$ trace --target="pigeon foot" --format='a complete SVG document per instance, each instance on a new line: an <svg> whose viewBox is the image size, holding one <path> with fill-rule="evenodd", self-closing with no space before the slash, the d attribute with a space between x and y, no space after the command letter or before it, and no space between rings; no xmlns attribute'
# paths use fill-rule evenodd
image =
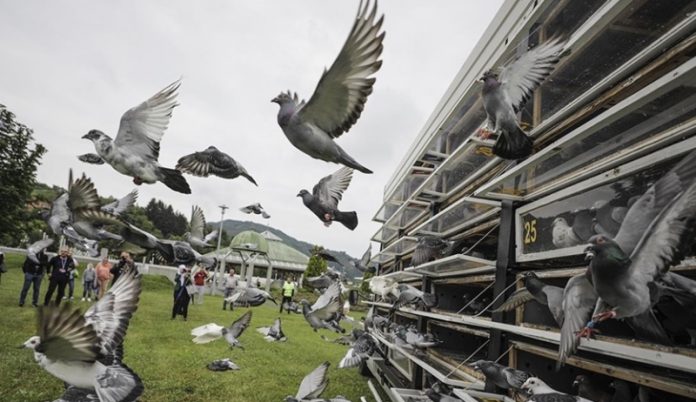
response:
<svg viewBox="0 0 696 402"><path fill-rule="evenodd" d="M133 180L134 184L139 185L141 185L143 182L141 178L136 176L136 177L133 178Z"/></svg>
<svg viewBox="0 0 696 402"><path fill-rule="evenodd" d="M576 332L577 339L578 338L583 338L590 339L594 336L593 335L598 333L601 332L589 326L588 322L588 326L584 327L581 331Z"/></svg>
<svg viewBox="0 0 696 402"><path fill-rule="evenodd" d="M610 319L616 318L617 313L613 310L610 310L593 316L592 320L595 322L599 322L604 321Z"/></svg>
<svg viewBox="0 0 696 402"><path fill-rule="evenodd" d="M490 130L485 128L479 128L479 131L478 129L477 134L480 138L484 140L488 140L492 135L494 133Z"/></svg>

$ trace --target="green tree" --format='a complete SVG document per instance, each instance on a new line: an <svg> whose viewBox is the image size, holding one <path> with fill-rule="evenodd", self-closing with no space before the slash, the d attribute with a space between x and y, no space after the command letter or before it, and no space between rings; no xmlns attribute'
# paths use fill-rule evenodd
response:
<svg viewBox="0 0 696 402"><path fill-rule="evenodd" d="M360 290L365 293L369 294L370 290L369 289L369 283L371 278L375 276L375 274L371 272L367 271L369 272L365 272L362 281L361 280Z"/></svg>
<svg viewBox="0 0 696 402"><path fill-rule="evenodd" d="M147 217L159 230L164 238L181 238L187 230L188 224L188 220L183 214L174 211L173 207L161 201L153 198L147 205L145 209Z"/></svg>
<svg viewBox="0 0 696 402"><path fill-rule="evenodd" d="M0 104L0 182L2 186L0 194L0 244L9 245L17 245L20 239L30 237L28 232L34 229L25 226L32 220L29 212L25 207L35 185L36 171L42 157L47 148L33 141L33 130L15 120L15 115L4 106Z"/></svg>
<svg viewBox="0 0 696 402"><path fill-rule="evenodd" d="M305 272L305 276L310 277L318 276L327 271L328 265L327 261L318 254L324 249L322 246L314 245L311 251L311 256L308 262L307 267Z"/></svg>

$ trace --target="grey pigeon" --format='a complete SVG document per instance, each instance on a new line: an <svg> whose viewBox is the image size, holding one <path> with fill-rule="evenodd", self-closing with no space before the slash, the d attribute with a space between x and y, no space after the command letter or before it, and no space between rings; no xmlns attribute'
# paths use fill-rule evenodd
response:
<svg viewBox="0 0 696 402"><path fill-rule="evenodd" d="M214 257L204 256L199 253L187 242L181 241L159 240L157 249L160 255L164 257L167 262L176 265L184 264L185 265L191 265L197 263L208 269L209 269L217 265L217 259Z"/></svg>
<svg viewBox="0 0 696 402"><path fill-rule="evenodd" d="M219 234L216 229L204 236L206 225L205 218L202 209L197 206L193 206L191 217L189 224L189 231L183 235L187 242L193 246L202 248L214 246L208 242L215 240Z"/></svg>
<svg viewBox="0 0 696 402"><path fill-rule="evenodd" d="M105 224L112 224L120 227L124 224L118 216L130 206L134 200L131 193L124 198L121 207L117 204L121 201L104 206L101 206L96 189L92 181L84 175L71 185L70 195L68 205L69 205L71 214L70 225L78 235L87 239L98 241L105 240L122 240L121 236L110 232L103 228ZM67 237L75 237L66 232ZM77 239L73 239L80 243L84 243ZM109 212L113 211L117 213Z"/></svg>
<svg viewBox="0 0 696 402"><path fill-rule="evenodd" d="M629 382L616 378L610 383L610 387L614 389L614 393L609 402L632 402L632 394Z"/></svg>
<svg viewBox="0 0 696 402"><path fill-rule="evenodd" d="M36 264L40 264L38 257L38 254L43 253L46 248L53 244L54 241L51 237L46 239L38 240L30 245L27 249L27 258Z"/></svg>
<svg viewBox="0 0 696 402"><path fill-rule="evenodd" d="M285 399L286 402L297 402L309 400L314 398L318 398L327 386L329 381L327 377L327 371L330 364L328 361L323 363L303 378L296 395L294 396L287 396Z"/></svg>
<svg viewBox="0 0 696 402"><path fill-rule="evenodd" d="M91 140L94 144L98 156L121 174L133 177L133 182L137 185L144 183L152 184L158 181L162 182L168 187L175 191L187 194L191 193L190 187L180 171L162 167L158 162L160 147L160 142L169 124L173 109L177 106L176 99L180 81L175 81L146 101L137 106L126 111L121 118L119 129L115 140L98 130L91 130L81 138ZM83 161L91 159L82 158Z"/></svg>
<svg viewBox="0 0 696 402"><path fill-rule="evenodd" d="M363 331L348 350L339 363L338 368L348 368L357 366L376 352L381 353L381 351L378 347L378 343L374 337L369 333Z"/></svg>
<svg viewBox="0 0 696 402"><path fill-rule="evenodd" d="M261 333L267 341L272 342L276 341L283 342L287 341L287 336L282 332L281 321L278 317L274 322L272 326L268 327L261 327L257 328L257 332Z"/></svg>
<svg viewBox="0 0 696 402"><path fill-rule="evenodd" d="M492 312L505 311L510 311L532 300L536 300L540 304L547 306L558 324L561 325L563 320L563 310L562 306L563 296L563 289L556 286L549 285L538 279L538 275L531 271L523 273L523 279L524 287L517 290L497 309Z"/></svg>
<svg viewBox="0 0 696 402"><path fill-rule="evenodd" d="M123 355L123 341L131 318L137 307L141 290L141 279L134 273L122 275L110 290L84 313L65 303L59 306L40 307L38 311L39 335L28 339L22 346L33 350L35 359L42 368L69 385L84 390L94 391L100 401L136 401L144 389L142 381L131 369L121 362Z"/></svg>
<svg viewBox="0 0 696 402"><path fill-rule="evenodd" d="M447 255L450 247L452 243L444 240L436 236L427 235L418 237L417 244L412 257L411 263L414 267L425 263L439 259Z"/></svg>
<svg viewBox="0 0 696 402"><path fill-rule="evenodd" d="M287 301L283 303L283 309L289 313L292 312L298 314L302 314L302 306L299 304L293 301Z"/></svg>
<svg viewBox="0 0 696 402"><path fill-rule="evenodd" d="M165 246L163 241L160 240L152 234L129 223L125 223L124 227L121 228L120 234L125 241L147 250L157 250L165 254L171 251Z"/></svg>
<svg viewBox="0 0 696 402"><path fill-rule="evenodd" d="M252 287L237 287L230 296L226 298L227 302L236 303L240 305L254 307L262 305L268 300L277 305L276 301L271 294L264 290Z"/></svg>
<svg viewBox="0 0 696 402"><path fill-rule="evenodd" d="M582 397L571 395L559 392L550 387L540 379L536 377L531 377L526 380L522 386L522 389L533 395L527 400L531 402L595 402Z"/></svg>
<svg viewBox="0 0 696 402"><path fill-rule="evenodd" d="M488 119L488 125L498 137L493 149L494 154L505 159L521 159L533 154L533 142L519 125L516 116L539 85L548 77L559 60L565 43L555 39L538 45L502 68L499 75L489 69L481 78L483 82L482 95L484 108Z"/></svg>
<svg viewBox="0 0 696 402"><path fill-rule="evenodd" d="M573 386L578 388L578 396L583 397L595 402L611 402L612 396L595 381L591 376L585 374L581 374L576 376Z"/></svg>
<svg viewBox="0 0 696 402"><path fill-rule="evenodd" d="M626 215L628 208L621 206L614 206L610 203L601 199L600 201L595 202L591 210L595 215L593 222L593 229L596 234L602 234L606 236L615 237Z"/></svg>
<svg viewBox="0 0 696 402"><path fill-rule="evenodd" d="M247 206L240 208L240 211L247 214L255 214L259 215L260 213L264 219L268 219L271 217L265 210L261 205L260 203L254 203L256 204L251 204Z"/></svg>
<svg viewBox="0 0 696 402"><path fill-rule="evenodd" d="M177 162L176 169L182 172L191 174L197 176L207 177L213 175L228 179L233 179L240 176L244 177L255 185L258 185L252 176L250 176L244 167L227 154L220 151L215 146L209 146L206 150L181 157Z"/></svg>
<svg viewBox="0 0 696 402"><path fill-rule="evenodd" d="M452 389L448 386L438 381L434 383L431 387L425 390L425 394L431 401L436 402L460 402L462 399L457 398L452 395Z"/></svg>
<svg viewBox="0 0 696 402"><path fill-rule="evenodd" d="M122 198L108 204L102 206L101 209L103 212L117 216L121 216L127 209L134 205L137 199L139 190L135 189Z"/></svg>
<svg viewBox="0 0 696 402"><path fill-rule="evenodd" d="M396 301L392 307L392 311L393 311L404 305L416 304L417 306L421 306L427 309L437 306L437 298L435 294L427 293L406 284L399 284L397 287L399 294Z"/></svg>
<svg viewBox="0 0 696 402"><path fill-rule="evenodd" d="M358 224L358 218L355 211L347 212L338 211L338 204L342 197L343 192L347 189L351 181L353 169L344 167L330 175L323 178L315 185L311 194L307 190L303 189L299 192L297 196L302 198L303 204L309 209L328 227L333 221L337 221L341 223L349 229L354 230Z"/></svg>
<svg viewBox="0 0 696 402"><path fill-rule="evenodd" d="M590 318L598 297L593 286L588 278L589 273L583 273L570 278L563 290L563 299L562 304L563 316L563 320L561 324L561 336L558 359L559 365L564 363L569 355L574 354L577 349L579 342L578 333L580 333Z"/></svg>
<svg viewBox="0 0 696 402"><path fill-rule="evenodd" d="M249 310L232 323L229 327L223 327L216 324L212 323L197 327L191 330L191 335L194 336L193 341L194 343L201 344L208 343L218 339L223 338L227 341L231 348L238 347L244 349L238 339L251 322L252 315L252 311Z"/></svg>
<svg viewBox="0 0 696 402"><path fill-rule="evenodd" d="M436 338L433 334L420 332L413 326L407 326L399 325L392 329L392 336L389 338L397 345L417 352L421 352L426 349L438 346L442 342Z"/></svg>
<svg viewBox="0 0 696 402"><path fill-rule="evenodd" d="M219 371L238 370L241 368L237 365L228 358L223 359L217 359L210 363L206 366L209 370L214 371Z"/></svg>
<svg viewBox="0 0 696 402"><path fill-rule="evenodd" d="M300 300L303 307L303 314L306 320L315 332L319 329L327 329L339 333L344 333L345 331L339 324L336 318L341 309L340 288L338 284L334 283L321 295L318 298L314 304L310 306L308 300Z"/></svg>
<svg viewBox="0 0 696 402"><path fill-rule="evenodd" d="M372 92L375 78L368 78L382 67L379 58L383 48L382 44L384 33L380 33L383 17L375 22L377 10L377 1L371 11L369 0L364 7L360 6L354 24L344 45L330 69L324 71L314 93L308 102L299 101L297 94L292 95L290 91L280 94L271 101L279 104L280 108L277 117L277 121L289 141L297 148L313 158L341 164L365 173L373 173L347 154L334 140L353 126L361 115L368 96Z"/></svg>
<svg viewBox="0 0 696 402"><path fill-rule="evenodd" d="M367 272L374 273L376 272L376 268L370 265L371 255L371 249L372 245L370 244L368 248L362 256L358 262L351 260L351 265L361 272Z"/></svg>
<svg viewBox="0 0 696 402"><path fill-rule="evenodd" d="M523 385L531 375L525 371L519 370L491 361L484 360L480 360L472 363L472 368L482 372L488 381L492 382L497 386L504 389L510 389L516 391L520 391Z"/></svg>
<svg viewBox="0 0 696 402"><path fill-rule="evenodd" d="M569 225L567 221L562 217L558 217L554 219L552 226L552 242L555 247L559 248L563 248L575 246L583 244L583 240L576 234L573 227Z"/></svg>

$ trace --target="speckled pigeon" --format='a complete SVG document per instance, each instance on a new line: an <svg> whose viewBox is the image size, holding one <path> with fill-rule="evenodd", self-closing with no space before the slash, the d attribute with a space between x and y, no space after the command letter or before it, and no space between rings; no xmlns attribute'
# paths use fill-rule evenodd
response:
<svg viewBox="0 0 696 402"><path fill-rule="evenodd" d="M347 212L338 211L338 203L341 201L343 193L348 187L351 181L353 169L343 167L334 173L323 178L315 185L311 195L307 190L303 189L299 192L297 196L302 198L303 204L309 209L328 227L333 221L337 221L341 223L350 230L354 230L358 224L358 218L355 211Z"/></svg>
<svg viewBox="0 0 696 402"><path fill-rule="evenodd" d="M562 299L563 301L563 288L547 284L537 278L539 277L532 271L528 271L522 274L524 287L517 290L498 308L492 312L505 311L510 311L532 300L536 300L539 303L548 307L557 323L561 325L563 318Z"/></svg>
<svg viewBox="0 0 696 402"><path fill-rule="evenodd" d="M248 173L244 167L227 154L220 151L214 146L210 146L203 151L184 156L179 159L176 166L177 170L197 176L206 177L213 175L223 178L232 179L242 176L249 180L253 184L258 186L254 178Z"/></svg>
<svg viewBox="0 0 696 402"><path fill-rule="evenodd" d="M517 391L521 390L523 385L528 378L530 378L530 374L524 371L515 369L492 361L480 360L475 362L471 365L473 369L481 371L485 376L487 380L493 383L497 386L504 389L509 389Z"/></svg>

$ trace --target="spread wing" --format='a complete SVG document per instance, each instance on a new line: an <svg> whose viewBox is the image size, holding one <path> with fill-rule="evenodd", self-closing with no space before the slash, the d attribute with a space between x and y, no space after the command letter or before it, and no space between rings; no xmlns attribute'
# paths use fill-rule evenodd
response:
<svg viewBox="0 0 696 402"><path fill-rule="evenodd" d="M224 153L211 146L205 150L200 152L195 152L180 158L177 163L176 169L197 176L206 177L212 174L223 172L232 168L237 168L236 161Z"/></svg>
<svg viewBox="0 0 696 402"><path fill-rule="evenodd" d="M190 232L193 237L200 239L204 239L204 232L206 223L202 209L197 206L192 206L192 213L190 223Z"/></svg>
<svg viewBox="0 0 696 402"><path fill-rule="evenodd" d="M103 159L99 156L97 154L91 153L86 153L88 154L79 155L78 158L79 160L84 162L87 163L100 165L105 163Z"/></svg>
<svg viewBox="0 0 696 402"><path fill-rule="evenodd" d="M515 388L520 389L526 380L530 377L529 373L524 371L518 370L508 367L507 367L502 370L502 373L505 377L507 382L515 387Z"/></svg>
<svg viewBox="0 0 696 402"><path fill-rule="evenodd" d="M501 306L491 312L511 311L515 309L534 299L534 297L527 289L523 287L515 291Z"/></svg>
<svg viewBox="0 0 696 402"><path fill-rule="evenodd" d="M99 351L97 333L85 320L79 309L72 309L68 303L63 303L60 307L52 306L40 307L38 311L38 323L40 343L36 350L45 354L50 360L75 361L83 361L92 362L97 359Z"/></svg>
<svg viewBox="0 0 696 402"><path fill-rule="evenodd" d="M360 265L364 267L367 267L370 261L371 257L371 243L370 245L363 255L362 256L360 260Z"/></svg>
<svg viewBox="0 0 696 402"><path fill-rule="evenodd" d="M249 325L252 317L252 312L253 311L249 310L239 318L232 323L228 329L228 333L235 338L238 338Z"/></svg>
<svg viewBox="0 0 696 402"><path fill-rule="evenodd" d="M202 344L207 343L213 341L222 337L222 331L223 327L214 323L204 325L195 328L191 331L191 335L195 337L192 341L198 344Z"/></svg>
<svg viewBox="0 0 696 402"><path fill-rule="evenodd" d="M557 38L550 40L531 49L503 68L500 74L500 80L509 102L517 113L525 103L531 96L535 89L550 75L556 63L560 60L560 55L566 43Z"/></svg>
<svg viewBox="0 0 696 402"><path fill-rule="evenodd" d="M125 112L121 118L119 129L113 144L120 148L126 149L131 153L152 161L157 161L159 154L159 144L167 128L172 115L173 108L178 105L176 99L181 80L177 80L141 104Z"/></svg>
<svg viewBox="0 0 696 402"><path fill-rule="evenodd" d="M336 172L321 179L313 189L313 196L320 201L324 205L336 209L339 202L342 198L342 194L348 187L352 178L353 169L346 167L342 167Z"/></svg>
<svg viewBox="0 0 696 402"><path fill-rule="evenodd" d="M118 346L122 344L132 315L137 309L140 295L142 288L141 277L133 272L129 272L120 276L112 288L96 303L87 310L84 315L85 321L94 328L101 341L100 345L103 354L112 354Z"/></svg>
<svg viewBox="0 0 696 402"><path fill-rule="evenodd" d="M217 230L213 230L213 231L207 234L203 240L206 244L207 243L216 239L218 234L218 232Z"/></svg>
<svg viewBox="0 0 696 402"><path fill-rule="evenodd" d="M304 400L319 397L328 384L327 371L330 364L327 360L303 378L296 395L296 400Z"/></svg>
<svg viewBox="0 0 696 402"><path fill-rule="evenodd" d="M51 245L54 241L52 238L46 238L48 239L43 239L35 242L30 245L27 250L28 255L34 255L45 249Z"/></svg>
<svg viewBox="0 0 696 402"><path fill-rule="evenodd" d="M598 297L592 285L587 278L585 273L573 277L569 280L563 292L563 317L561 325L561 338L558 361L563 363L567 357L573 354L577 349L579 341L577 333L583 329L591 317L593 311Z"/></svg>
<svg viewBox="0 0 696 402"><path fill-rule="evenodd" d="M335 138L348 131L361 115L368 96L372 93L375 78L368 78L378 71L382 63L379 59L383 48L382 44L385 33L380 31L383 20L383 16L375 22L377 10L377 0L371 10L369 0L363 6L361 1L356 19L347 39L338 56L329 70L325 70L311 98L298 112L303 121L316 125L330 136Z"/></svg>
<svg viewBox="0 0 696 402"><path fill-rule="evenodd" d="M110 213L116 215L120 215L133 205L137 199L139 190L135 189L122 198L111 203L105 205L101 207L102 211Z"/></svg>
<svg viewBox="0 0 696 402"><path fill-rule="evenodd" d="M73 213L83 209L99 208L100 204L99 197L92 181L83 174L83 176L75 181L70 187L68 191L68 205Z"/></svg>

